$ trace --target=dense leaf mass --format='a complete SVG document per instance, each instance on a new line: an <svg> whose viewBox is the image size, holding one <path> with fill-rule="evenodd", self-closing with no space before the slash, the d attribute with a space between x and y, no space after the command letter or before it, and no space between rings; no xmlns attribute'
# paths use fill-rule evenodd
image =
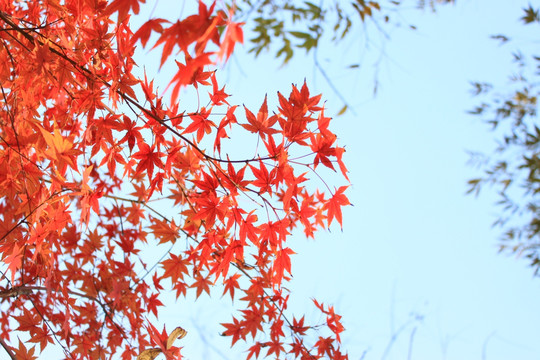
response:
<svg viewBox="0 0 540 360"><path fill-rule="evenodd" d="M346 184L347 178L342 147L338 146L319 96L311 94L305 83L273 99L280 106L269 112L266 98L258 111L238 108L220 84L215 72L216 63L227 60L238 42L243 42L242 23L234 20L234 9L220 9L216 3L199 2L196 13L179 20L151 18L135 29L131 27L145 0L56 0L22 1L0 0L0 260L0 346L14 359L35 359L49 346L60 346L66 359L154 359L157 355L172 359L182 359L176 339L185 336L185 329L157 331L157 324L164 296L182 297L192 290L198 297L220 283L239 310L229 323L223 324L223 334L235 341L249 341L248 359L262 356L309 359L347 359L340 347L341 322L333 307L314 302L327 319L322 323L309 323L302 315L294 316L287 311L288 291L284 285L291 276L291 248L287 240L295 228L300 228L308 237L342 219L341 207L348 205L344 183L335 188L315 172L324 170ZM152 47L160 52L161 65L176 64L176 72L169 80L170 99L159 92L145 73L139 77L134 56L136 47ZM232 158L224 150L238 136L253 137L257 155ZM189 88L200 97L194 111L180 109L179 100ZM143 253L168 247L158 263L147 263Z"/></svg>

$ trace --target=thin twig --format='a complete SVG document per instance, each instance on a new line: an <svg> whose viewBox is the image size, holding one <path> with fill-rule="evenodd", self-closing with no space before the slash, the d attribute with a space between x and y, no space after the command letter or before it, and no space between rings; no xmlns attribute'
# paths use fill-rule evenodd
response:
<svg viewBox="0 0 540 360"><path fill-rule="evenodd" d="M407 359L410 360L412 359L412 353L413 343L414 337L417 329L416 325L411 332L411 334L409 340L409 344L408 355Z"/></svg>
<svg viewBox="0 0 540 360"><path fill-rule="evenodd" d="M493 331L492 333L487 336L483 343L482 350L482 360L486 360L487 358L487 347L488 343L492 337L496 334L496 331Z"/></svg>
<svg viewBox="0 0 540 360"><path fill-rule="evenodd" d="M14 353L12 351L10 347L6 344L4 340L0 337L0 345L2 345L2 346L8 354L12 360L17 360Z"/></svg>
<svg viewBox="0 0 540 360"><path fill-rule="evenodd" d="M337 88L332 80L328 75L321 65L320 65L317 54L317 48L315 48L314 51L314 64L317 69L319 71L330 87L336 95L347 108L350 109L351 113L356 116L356 112L354 110L349 104L342 93Z"/></svg>

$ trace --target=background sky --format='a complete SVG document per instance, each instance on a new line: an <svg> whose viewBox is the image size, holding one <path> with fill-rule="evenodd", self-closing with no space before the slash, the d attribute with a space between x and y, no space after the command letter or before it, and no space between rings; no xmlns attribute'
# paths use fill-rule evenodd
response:
<svg viewBox="0 0 540 360"><path fill-rule="evenodd" d="M343 341L351 359L499 359L540 359L540 312L538 308L540 288L525 260L497 253L498 230L491 227L498 214L493 193L485 190L478 198L466 195L466 181L479 173L468 165L468 150L491 152L494 146L494 137L480 120L465 113L476 104L470 93L470 81L487 81L504 86L511 71L511 47L502 47L488 37L494 34L516 35L515 45L525 46L539 30L536 25L522 26L519 19L527 2L472 0L438 8L438 13L410 11L403 12L403 27L389 30L389 40L381 42L378 33L371 33L367 49L362 37L350 39L338 49L319 49L320 62L355 111L335 119L332 127L347 150L346 157L352 185L348 195L354 207L345 208L343 233L336 228L329 233L319 233L315 241L307 241L300 236L293 239L291 245L298 254L294 257L291 308L313 314L310 298L334 304L343 317L346 330ZM330 113L336 113L343 105L321 75L313 67L312 57L298 53L289 65L281 67L279 62L265 55L256 60L239 51L220 75L235 100L257 110L265 94L269 93L269 105L277 90L288 93L291 83L301 84L305 77L313 93L324 93ZM179 303L180 312L170 318L200 330L189 333L184 353L192 358L237 358L236 351L228 349L228 338L224 344L211 322L231 320L224 307L203 301L191 307ZM361 67L356 72L345 71L344 66L360 61ZM379 83L377 95L373 96L374 77ZM410 23L418 28L414 32L405 27ZM382 60L375 65L382 52Z"/></svg>

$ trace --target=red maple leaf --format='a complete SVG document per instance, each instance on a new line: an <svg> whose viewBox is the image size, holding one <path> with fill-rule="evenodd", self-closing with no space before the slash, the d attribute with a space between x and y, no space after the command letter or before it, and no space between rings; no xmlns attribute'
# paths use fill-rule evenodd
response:
<svg viewBox="0 0 540 360"><path fill-rule="evenodd" d="M249 109L244 106L245 111L248 124L241 124L245 129L253 133L257 133L262 139L265 139L266 135L270 135L275 134L280 132L276 129L271 128L277 122L278 118L276 115L269 117L268 118L267 98L266 95L263 103L260 108L258 113L256 117Z"/></svg>
<svg viewBox="0 0 540 360"><path fill-rule="evenodd" d="M348 205L350 205L348 198L344 195L344 191L349 187L347 186L340 186L337 190L329 200L325 203L324 208L328 213L327 217L328 227L334 218L337 220L342 228L342 216L341 207Z"/></svg>
<svg viewBox="0 0 540 360"><path fill-rule="evenodd" d="M147 143L143 142L138 142L139 151L131 156L133 157L131 158L140 160L137 165L135 172L135 175L142 173L142 172L147 170L148 178L151 179L154 171L154 166L163 169L164 165L163 164L162 158L164 154L159 151L155 151L155 143L150 147Z"/></svg>
<svg viewBox="0 0 540 360"><path fill-rule="evenodd" d="M218 57L221 61L224 57L226 62L234 50L235 45L238 43L243 43L243 32L242 27L245 23L237 23L229 21L227 24L226 30L220 46L220 50L218 52ZM229 16L230 18L232 15L232 9Z"/></svg>
<svg viewBox="0 0 540 360"><path fill-rule="evenodd" d="M133 42L140 40L144 48L145 47L149 39L152 32L163 33L163 28L162 23L168 23L166 19L154 18L156 19L151 19L144 23L137 31L133 36L132 39Z"/></svg>
<svg viewBox="0 0 540 360"><path fill-rule="evenodd" d="M285 277L285 272L291 274L291 262L290 255L296 254L293 250L289 248L285 248L277 251L276 257L274 261L273 268L273 281L275 285L279 287L283 278Z"/></svg>

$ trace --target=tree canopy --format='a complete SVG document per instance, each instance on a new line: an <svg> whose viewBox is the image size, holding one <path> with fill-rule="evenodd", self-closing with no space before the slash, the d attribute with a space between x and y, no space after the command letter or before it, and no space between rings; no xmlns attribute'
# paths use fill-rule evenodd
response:
<svg viewBox="0 0 540 360"><path fill-rule="evenodd" d="M264 97L256 110L243 107L227 93L215 69L232 55L236 44L243 41L242 23L234 19L234 9L201 0L195 12L180 19L144 18L140 27L132 28L144 0L84 1L37 1L2 1L0 7L0 90L2 99L0 111L0 255L2 262L0 285L0 346L13 359L36 359L53 344L61 348L65 359L127 359L182 358L179 343L187 330L181 327L160 330L160 310L168 293L180 298L193 291L197 297L217 286L234 301L237 310L223 327L223 335L231 337L231 343L247 342L247 358L271 357L347 359L340 345L341 321L333 306L313 300L313 306L324 316L321 324L287 310L293 250L287 241L294 231L313 238L317 230L342 223L342 207L350 204L345 193L348 186L347 170L342 158L345 149L338 144L320 96L311 93L306 82L276 95L277 108L270 110ZM177 71L169 77L166 95L156 89L153 79L134 56L137 45L160 52L161 66L172 64ZM258 142L256 149L245 149L238 155L238 139L251 136ZM158 261L147 261L147 251L161 251ZM187 102L189 92L196 100Z"/></svg>

